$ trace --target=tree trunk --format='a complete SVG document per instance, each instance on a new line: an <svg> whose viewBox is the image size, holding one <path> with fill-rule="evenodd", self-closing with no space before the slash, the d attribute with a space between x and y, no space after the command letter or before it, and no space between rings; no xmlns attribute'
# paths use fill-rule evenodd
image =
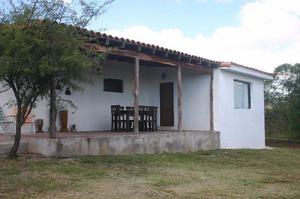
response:
<svg viewBox="0 0 300 199"><path fill-rule="evenodd" d="M54 77L51 82L50 95L50 114L49 121L49 137L52 138L56 138L56 122L57 116L56 99L56 93L57 81Z"/></svg>
<svg viewBox="0 0 300 199"><path fill-rule="evenodd" d="M17 155L17 153L19 146L21 138L21 130L22 124L21 120L22 120L21 112L21 108L18 106L17 114L16 119L16 130L15 135L14 144L10 151L9 156L11 158L16 157Z"/></svg>

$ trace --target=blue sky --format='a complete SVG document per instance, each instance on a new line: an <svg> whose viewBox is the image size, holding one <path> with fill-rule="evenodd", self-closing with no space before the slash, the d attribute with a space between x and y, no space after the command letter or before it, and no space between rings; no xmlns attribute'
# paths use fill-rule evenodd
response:
<svg viewBox="0 0 300 199"><path fill-rule="evenodd" d="M300 0L116 0L108 10L108 12L90 26L90 29L98 30L105 29L107 33L112 35L136 40L200 56L218 61L231 61L266 71L271 72L278 66L285 63L300 63Z"/></svg>
<svg viewBox="0 0 300 199"><path fill-rule="evenodd" d="M88 27L90 29L105 32L112 35L122 37L160 46L199 56L218 61L231 61L248 66L263 70L269 72L273 72L274 68L282 64L287 63L293 64L300 63L300 0L115 0L106 13ZM63 0L70 3L73 0ZM0 2L8 2L5 0L0 0Z"/></svg>
<svg viewBox="0 0 300 199"><path fill-rule="evenodd" d="M104 28L108 30L113 29L122 29L136 25L145 25L154 30L159 30L167 28L178 28L184 31L184 35L191 36L200 33L207 35L211 34L217 28L221 26L234 25L239 24L239 12L242 6L245 2L242 0L238 0L234 2L220 2L216 0L201 1L193 0L183 0L179 1L173 0L116 0L109 9L107 13L100 18L98 22L92 24L90 28L97 30Z"/></svg>

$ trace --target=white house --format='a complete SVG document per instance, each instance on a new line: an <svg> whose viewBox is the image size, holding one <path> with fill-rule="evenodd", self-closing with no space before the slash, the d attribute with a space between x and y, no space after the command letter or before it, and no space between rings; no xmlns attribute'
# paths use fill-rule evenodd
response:
<svg viewBox="0 0 300 199"><path fill-rule="evenodd" d="M78 109L69 111L69 124L76 124L77 130L86 132L93 131L99 132L103 131L108 132L111 128L111 105L131 106L144 105L158 107L158 133L165 131L184 132L219 132L219 148L265 148L264 103L264 80L272 79L273 75L259 70L232 63L218 62L155 46L98 33L84 31L90 40L87 46L107 55L107 59L102 64L102 70L87 73L88 78L94 83L82 85L83 91L78 92L74 91L66 97L74 102ZM33 111L35 118L44 120L44 131L48 128L49 111L48 102L41 100ZM5 108L4 104L13 96L8 94L0 94L0 106ZM31 132L31 127L27 126L24 130ZM5 114L9 114L10 110L4 108ZM135 111L135 117L139 113Z"/></svg>

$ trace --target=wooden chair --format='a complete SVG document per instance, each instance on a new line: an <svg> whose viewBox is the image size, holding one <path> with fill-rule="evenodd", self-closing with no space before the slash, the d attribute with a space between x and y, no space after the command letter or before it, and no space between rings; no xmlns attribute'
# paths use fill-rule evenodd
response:
<svg viewBox="0 0 300 199"><path fill-rule="evenodd" d="M126 113L123 106L120 106L119 115L119 119L118 117L119 123L119 131L126 131Z"/></svg>
<svg viewBox="0 0 300 199"><path fill-rule="evenodd" d="M158 130L157 123L157 114L158 108L153 106L151 106L150 109L150 115L151 113L150 122L150 130L152 131L156 131Z"/></svg>
<svg viewBox="0 0 300 199"><path fill-rule="evenodd" d="M142 131L147 131L147 106L139 106L139 130Z"/></svg>
<svg viewBox="0 0 300 199"><path fill-rule="evenodd" d="M4 128L4 130L7 126L8 125L10 124L14 124L15 126L15 121L14 116L4 116L4 113L2 107L0 107L0 133L5 133L3 129L2 125L5 125Z"/></svg>
<svg viewBox="0 0 300 199"><path fill-rule="evenodd" d="M32 125L33 133L36 133L35 122L34 118L35 116L36 115L29 114L25 120L24 124L30 124ZM13 112L13 116L16 120L17 112L17 108L14 108Z"/></svg>
<svg viewBox="0 0 300 199"><path fill-rule="evenodd" d="M145 114L146 112L146 131L151 131L152 121L152 117L151 108L152 107L148 106L146 108Z"/></svg>
<svg viewBox="0 0 300 199"><path fill-rule="evenodd" d="M126 129L129 133L129 131L133 131L134 129L134 107L131 107L127 106L126 109Z"/></svg>
<svg viewBox="0 0 300 199"><path fill-rule="evenodd" d="M119 105L111 105L111 131L117 131L117 132L121 131L125 131L126 129L126 113L125 115L124 107L122 107Z"/></svg>
<svg viewBox="0 0 300 199"><path fill-rule="evenodd" d="M111 131L118 131L119 127L119 119L120 105L111 105Z"/></svg>

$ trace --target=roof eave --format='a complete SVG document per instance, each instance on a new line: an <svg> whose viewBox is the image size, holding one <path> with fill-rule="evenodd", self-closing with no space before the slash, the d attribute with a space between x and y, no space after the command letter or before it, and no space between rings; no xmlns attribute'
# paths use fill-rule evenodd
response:
<svg viewBox="0 0 300 199"><path fill-rule="evenodd" d="M255 69L247 67L236 65L229 64L231 65L229 65L224 66L224 65L220 67L220 69L244 75L249 76L260 79L266 80L270 80L274 79L274 74L270 73L269 73Z"/></svg>

